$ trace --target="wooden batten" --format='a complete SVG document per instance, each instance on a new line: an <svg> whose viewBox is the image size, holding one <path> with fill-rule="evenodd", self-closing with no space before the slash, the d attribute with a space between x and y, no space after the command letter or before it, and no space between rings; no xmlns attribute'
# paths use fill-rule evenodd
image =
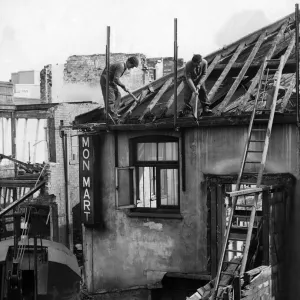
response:
<svg viewBox="0 0 300 300"><path fill-rule="evenodd" d="M241 106L240 111L242 111L251 95L254 91L254 90L258 83L261 71L263 67L262 65L259 70L252 81L252 82L250 86L244 96L242 96L240 100ZM278 33L274 39L268 52L265 58L267 60L271 59L273 55L277 45L288 25L289 21L286 21L282 26Z"/></svg>
<svg viewBox="0 0 300 300"><path fill-rule="evenodd" d="M238 76L235 80L233 84L222 102L214 111L216 115L220 115L221 114L228 103L237 89L244 77L249 67L263 42L266 35L266 31L264 31L260 36L257 41L250 54L246 62L240 72Z"/></svg>
<svg viewBox="0 0 300 300"><path fill-rule="evenodd" d="M211 101L220 87L222 83L226 77L229 71L237 59L238 57L245 47L245 42L242 42L238 47L235 52L232 56L230 60L224 69L222 73L210 91L208 95L208 101Z"/></svg>
<svg viewBox="0 0 300 300"><path fill-rule="evenodd" d="M142 121L145 115L150 112L154 108L155 104L159 101L162 96L166 91L169 87L170 86L173 79L174 78L169 78L164 84L149 104L141 115L139 119L139 121Z"/></svg>
<svg viewBox="0 0 300 300"><path fill-rule="evenodd" d="M287 91L286 92L282 101L281 106L280 112L284 112L284 111L291 96L293 92L294 87L295 89L296 79L296 74L294 74Z"/></svg>

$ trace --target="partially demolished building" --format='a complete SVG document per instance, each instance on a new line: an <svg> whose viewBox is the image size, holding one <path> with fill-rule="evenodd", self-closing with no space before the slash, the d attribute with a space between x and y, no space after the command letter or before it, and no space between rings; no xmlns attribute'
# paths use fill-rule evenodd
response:
<svg viewBox="0 0 300 300"><path fill-rule="evenodd" d="M296 242L297 215L300 209L293 192L299 175L299 115L297 109L295 47L296 34L295 17L291 15L251 34L205 57L209 64L206 80L206 85L213 112L213 116L201 116L196 119L194 115L174 116L174 104L179 109L183 102L183 69L179 69L177 79L170 74L136 90L133 94L140 100L136 103L129 95L123 97L119 112L121 116L118 121L106 120L103 108L99 108L76 117L72 128L82 132L79 138L82 222L86 225L83 234L86 278L89 290L100 299L112 298L133 299L172 299L182 299L189 296L202 300L204 292L188 284L181 286L177 280L196 279L204 285L217 275L225 234L233 204L228 193L235 190L245 146L248 139L248 126L252 117L252 112L257 110L255 140L262 141L262 129L272 120L272 133L269 143L269 148L261 185L269 187L259 198L253 235L257 237L252 263L248 264L249 269L264 265L270 266L268 282L260 293L276 298L289 292L296 294L299 288L295 280L284 282L284 277L296 278L299 271L284 253L293 248L293 259L299 261L299 246ZM248 231L241 227L247 214L247 209L240 209L238 219L233 220L238 225L235 232L235 241L231 242L232 258L238 253L243 253L243 242ZM247 164L244 169L239 187L244 188L255 186L261 165ZM274 81L265 87L264 94L270 92L277 105L271 105L274 114L271 119L270 105L262 96L260 87L262 70L267 66L270 71L268 77ZM243 204L253 206L254 196L246 195ZM253 161L258 160L258 152L262 152L257 146L251 155ZM272 91L276 84L276 98ZM165 289L173 291L166 296ZM176 79L177 89L173 90ZM167 287L167 283L174 282Z"/></svg>

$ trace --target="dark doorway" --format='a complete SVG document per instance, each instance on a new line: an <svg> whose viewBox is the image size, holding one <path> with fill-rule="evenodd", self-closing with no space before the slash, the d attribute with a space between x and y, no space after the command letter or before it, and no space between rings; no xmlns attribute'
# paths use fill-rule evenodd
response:
<svg viewBox="0 0 300 300"><path fill-rule="evenodd" d="M33 300L34 298L34 270L22 270L22 291L23 299L29 300Z"/></svg>

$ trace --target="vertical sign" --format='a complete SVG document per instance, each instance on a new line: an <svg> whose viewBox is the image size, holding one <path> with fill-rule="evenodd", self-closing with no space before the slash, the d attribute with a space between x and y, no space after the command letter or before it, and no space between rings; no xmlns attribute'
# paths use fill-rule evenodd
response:
<svg viewBox="0 0 300 300"><path fill-rule="evenodd" d="M87 225L91 225L95 224L94 198L94 174L93 170L94 166L94 154L93 141L91 136L83 135L79 137L79 188L80 192L81 214L81 219L83 223Z"/></svg>

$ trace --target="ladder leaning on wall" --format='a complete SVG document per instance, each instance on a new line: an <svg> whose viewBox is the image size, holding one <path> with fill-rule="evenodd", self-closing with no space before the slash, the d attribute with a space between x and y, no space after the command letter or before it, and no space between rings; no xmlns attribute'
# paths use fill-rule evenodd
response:
<svg viewBox="0 0 300 300"><path fill-rule="evenodd" d="M232 207L225 236L220 258L212 296L212 300L219 299L224 299L221 295L224 287L220 282L223 276L228 276L229 274L233 278L237 274L232 274L224 271L225 266L232 264L238 264L237 269L236 267L239 276L243 275L245 271L252 234L259 194L262 190L261 186L263 174L265 166L269 143L274 118L277 99L284 62L284 57L282 55L278 69L272 69L267 67L268 63L277 60L264 60L263 66L261 72L253 110L249 125L247 138L239 174L236 185L236 192L229 193L232 198ZM247 235L245 240L244 249L241 251L234 250L229 248L229 240L234 240L231 236L236 207L239 207L243 205L237 205L239 196L245 195L254 194L254 201L251 210L251 214L247 223ZM245 190L240 190L241 182L242 178L245 173L250 173L244 171L246 165L259 165L259 171L251 174L257 176L256 188ZM270 108L258 108L259 98L262 97L262 101L264 100L266 93L266 87L270 82L270 73L274 73L275 70L275 75L271 78L277 82L274 82L274 87L272 103ZM269 112L268 123L267 128L253 128L257 123L258 120L263 120L257 118L257 112ZM229 261L225 261L225 257L228 252L241 252L242 256L241 262L237 263L236 260ZM249 153L254 153L254 155L261 155L261 159L251 160L247 157ZM254 134L259 132L265 136L264 140L255 138ZM264 145L261 149L257 150L257 147L253 149L253 145Z"/></svg>

